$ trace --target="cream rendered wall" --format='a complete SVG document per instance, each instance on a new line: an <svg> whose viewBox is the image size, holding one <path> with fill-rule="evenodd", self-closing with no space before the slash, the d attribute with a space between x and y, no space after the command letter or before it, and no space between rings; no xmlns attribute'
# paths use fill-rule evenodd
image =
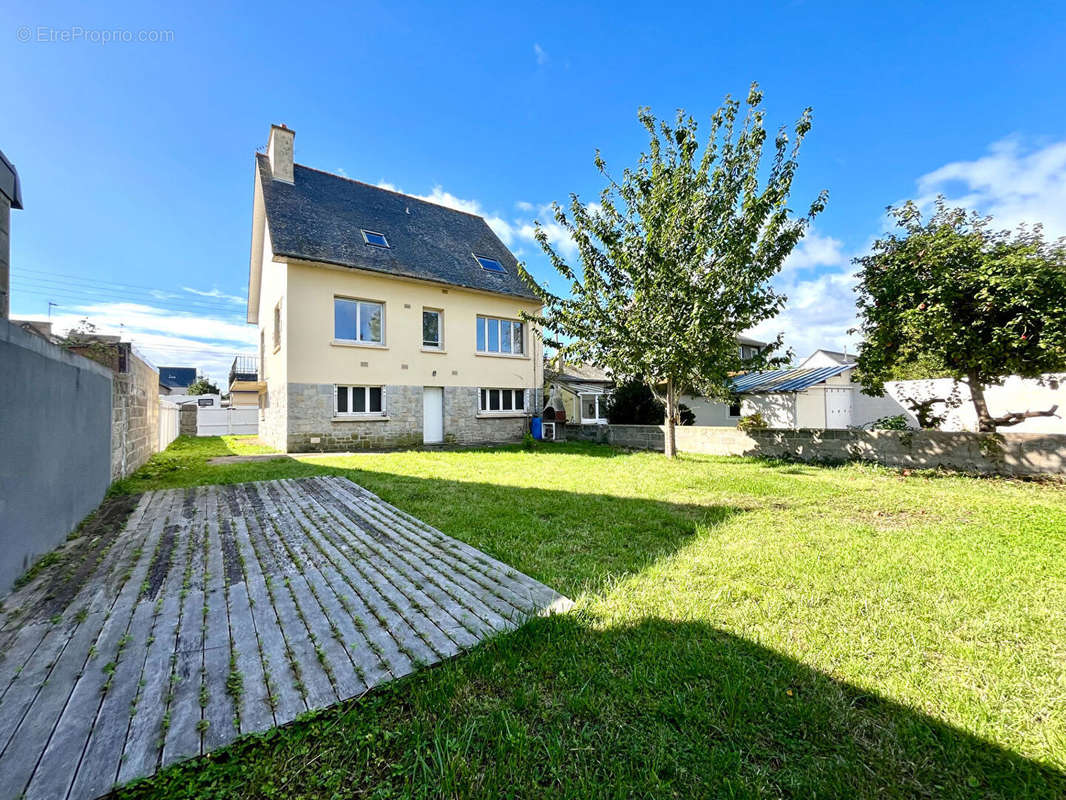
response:
<svg viewBox="0 0 1066 800"><path fill-rule="evenodd" d="M476 354L476 318L478 314L517 319L521 310L536 314L540 303L516 298L325 266L291 262L287 269L284 352L288 363L286 379L293 383L537 388L543 383L540 339L526 327L525 355L517 356ZM385 303L385 341L383 347L334 343L333 297L339 296ZM422 308L442 309L442 352L422 349ZM273 304L264 304L260 319L271 320Z"/></svg>
<svg viewBox="0 0 1066 800"><path fill-rule="evenodd" d="M735 427L740 417L730 417L729 412L729 405L703 396L682 395L679 402L689 407L695 415L695 425L700 426ZM745 413L742 402L742 413Z"/></svg>
<svg viewBox="0 0 1066 800"><path fill-rule="evenodd" d="M815 386L808 389L794 393L796 413L794 423L791 427L800 428L826 428L825 389L819 386Z"/></svg>
<svg viewBox="0 0 1066 800"><path fill-rule="evenodd" d="M260 284L258 319L258 330L263 342L260 376L267 386L259 429L259 437L272 446L284 451L287 441L287 389L288 373L286 359L288 333L288 304L285 299L287 286L287 264L273 262L269 226L264 222L264 242ZM274 308L280 299L282 303L282 325L281 346L275 350L273 342Z"/></svg>

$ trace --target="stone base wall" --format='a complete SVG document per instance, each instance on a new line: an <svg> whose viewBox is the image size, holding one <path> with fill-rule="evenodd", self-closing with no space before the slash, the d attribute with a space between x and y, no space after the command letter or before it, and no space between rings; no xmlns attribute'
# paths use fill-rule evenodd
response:
<svg viewBox="0 0 1066 800"><path fill-rule="evenodd" d="M111 479L117 480L132 473L145 463L158 448L159 402L159 389L158 372L134 353L127 345L125 362L126 372L115 371L112 384L112 446Z"/></svg>
<svg viewBox="0 0 1066 800"><path fill-rule="evenodd" d="M770 429L746 432L724 427L681 426L676 428L675 440L679 451L712 455L784 458L813 462L860 460L875 462L894 467L923 469L940 467L969 473L1014 475L1066 474L1066 434L945 432L932 430L886 431L801 429L797 430ZM567 425L567 434L570 439L601 442L634 449L663 450L665 426L617 425Z"/></svg>
<svg viewBox="0 0 1066 800"><path fill-rule="evenodd" d="M197 404L187 403L180 406L179 419L179 436L197 436Z"/></svg>
<svg viewBox="0 0 1066 800"><path fill-rule="evenodd" d="M259 413L258 438L267 445L284 452L287 448L289 390L287 384L276 382L268 382L268 389L260 398L261 405Z"/></svg>
<svg viewBox="0 0 1066 800"><path fill-rule="evenodd" d="M417 447L423 445L423 386L393 385L385 387L387 416L380 419L364 418L338 419L334 414L334 386L330 384L289 383L287 395L287 427L284 450L290 452L340 451ZM528 428L528 418L525 414L510 417L478 416L478 390L474 387L444 387L444 443L462 445L490 444L519 441ZM527 410L540 401L540 390L528 390L526 400Z"/></svg>

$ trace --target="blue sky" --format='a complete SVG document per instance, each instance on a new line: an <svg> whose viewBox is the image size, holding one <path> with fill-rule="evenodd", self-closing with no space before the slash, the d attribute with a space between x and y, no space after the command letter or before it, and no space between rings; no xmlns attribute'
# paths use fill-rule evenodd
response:
<svg viewBox="0 0 1066 800"><path fill-rule="evenodd" d="M815 110L794 190L794 207L803 210L822 187L830 191L830 204L778 280L791 299L786 313L757 333L782 331L798 355L820 346L855 346L845 332L854 320L850 260L882 230L885 205L938 192L997 216L1006 224L1041 221L1056 235L1066 234L1066 85L1060 65L1066 34L1058 4L942 3L828 3L556 4L369 3L333 4L259 2L242 7L226 4L45 3L4 5L0 21L0 147L21 171L25 208L12 219L12 316L46 316L50 299L60 326L87 315L106 331L120 328L157 364L191 364L221 378L233 352L253 350L254 331L243 323L250 237L253 156L275 121L295 129L296 161L482 213L540 279L553 277L528 233L546 204L576 191L591 201L601 188L591 159L597 147L617 170L633 162L647 141L635 113L642 104L667 117L679 106L705 121L728 92L742 97L753 79L763 86L770 125L791 124L807 104ZM135 41L101 41L106 32L127 32Z"/></svg>

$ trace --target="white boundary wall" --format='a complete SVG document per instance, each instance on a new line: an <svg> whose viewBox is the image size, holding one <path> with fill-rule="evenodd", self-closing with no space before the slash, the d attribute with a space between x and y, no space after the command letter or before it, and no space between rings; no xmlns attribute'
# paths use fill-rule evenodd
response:
<svg viewBox="0 0 1066 800"><path fill-rule="evenodd" d="M166 449L172 441L178 437L180 426L180 406L160 396L160 402L158 433L158 452Z"/></svg>
<svg viewBox="0 0 1066 800"><path fill-rule="evenodd" d="M252 407L226 408L197 407L197 436L212 436L238 434L258 434L258 408Z"/></svg>

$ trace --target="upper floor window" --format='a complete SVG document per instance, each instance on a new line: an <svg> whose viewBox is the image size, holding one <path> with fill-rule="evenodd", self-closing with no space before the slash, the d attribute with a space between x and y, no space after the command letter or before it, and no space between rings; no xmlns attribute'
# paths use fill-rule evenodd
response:
<svg viewBox="0 0 1066 800"><path fill-rule="evenodd" d="M506 271L502 264L497 260L492 258L474 255L474 256L482 268L488 271L503 273L507 272Z"/></svg>
<svg viewBox="0 0 1066 800"><path fill-rule="evenodd" d="M337 340L380 345L384 343L384 305L378 302L334 297L334 339Z"/></svg>
<svg viewBox="0 0 1066 800"><path fill-rule="evenodd" d="M365 244L385 248L389 248L390 246L384 234L379 233L366 230L361 230Z"/></svg>
<svg viewBox="0 0 1066 800"><path fill-rule="evenodd" d="M276 352L281 347L281 302L280 299L274 309L273 347Z"/></svg>
<svg viewBox="0 0 1066 800"><path fill-rule="evenodd" d="M518 321L491 317L478 316L476 322L476 352L489 353L515 354L520 355L524 353L524 323Z"/></svg>
<svg viewBox="0 0 1066 800"><path fill-rule="evenodd" d="M423 348L432 349L442 349L442 311L434 309L423 309L422 320L422 344Z"/></svg>

